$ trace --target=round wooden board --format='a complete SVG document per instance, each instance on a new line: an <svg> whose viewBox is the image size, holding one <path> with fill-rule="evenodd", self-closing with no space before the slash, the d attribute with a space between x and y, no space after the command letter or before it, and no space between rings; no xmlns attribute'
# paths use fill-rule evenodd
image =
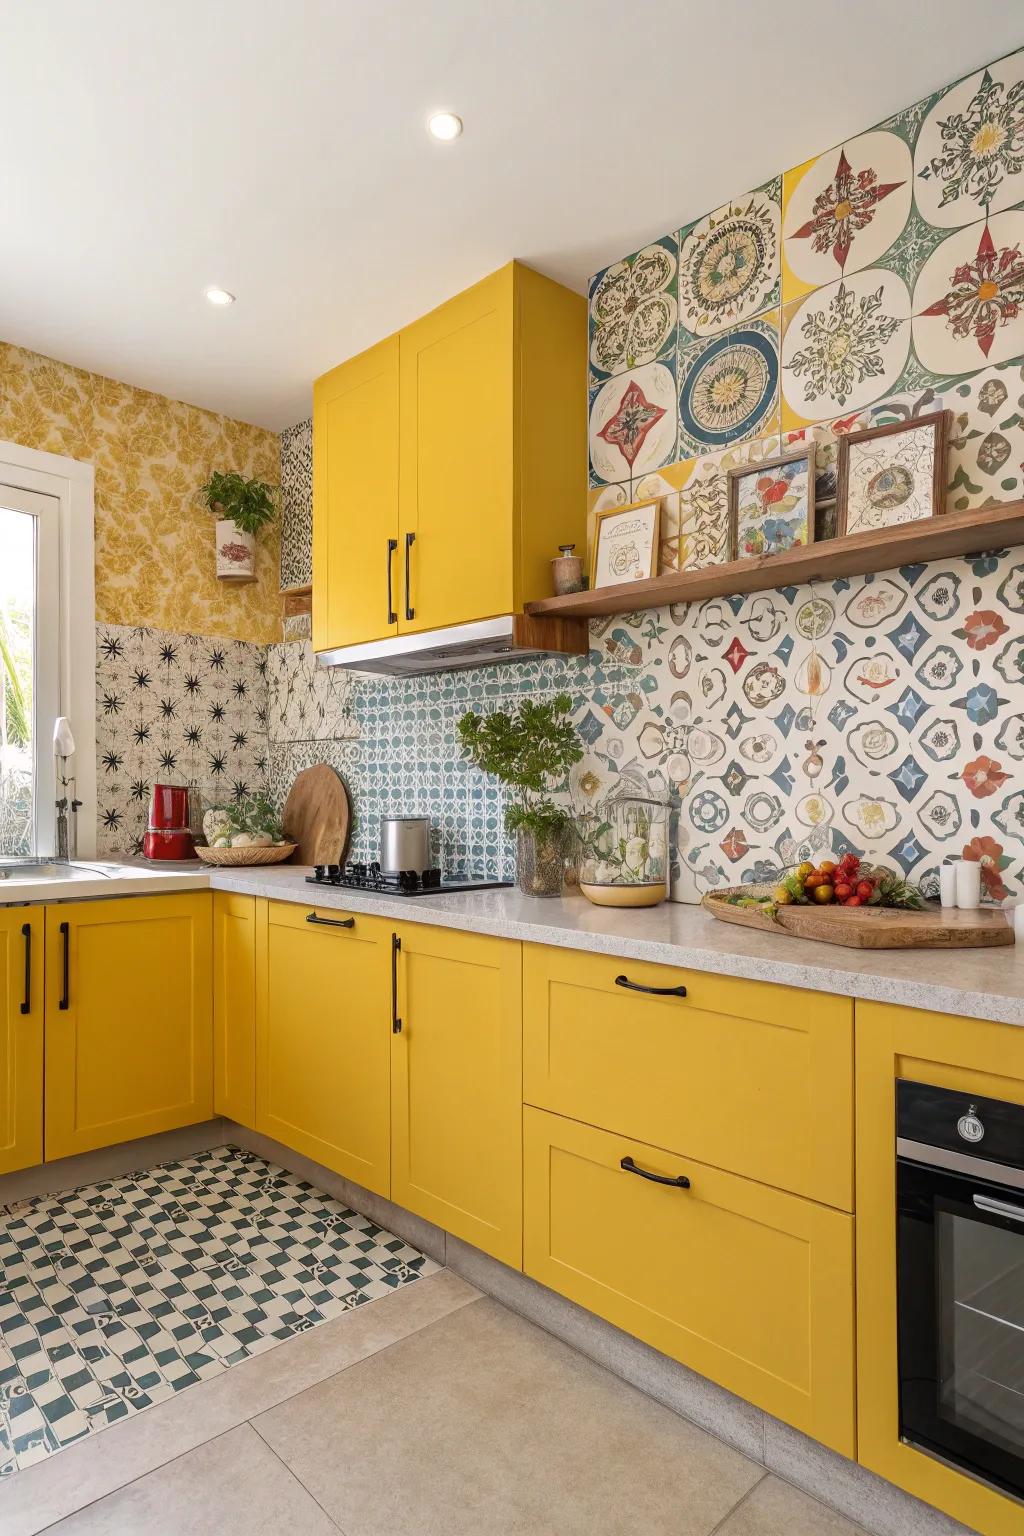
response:
<svg viewBox="0 0 1024 1536"><path fill-rule="evenodd" d="M282 819L284 835L298 845L293 862L306 865L340 864L344 862L351 829L351 815L349 798L346 786L334 769L325 764L318 764L300 772L294 781L285 803Z"/></svg>

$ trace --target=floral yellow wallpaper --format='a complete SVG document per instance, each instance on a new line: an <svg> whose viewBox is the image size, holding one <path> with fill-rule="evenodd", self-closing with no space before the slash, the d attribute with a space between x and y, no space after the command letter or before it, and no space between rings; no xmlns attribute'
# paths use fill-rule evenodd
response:
<svg viewBox="0 0 1024 1536"><path fill-rule="evenodd" d="M278 524L260 535L257 582L236 587L216 580L214 568L213 519L195 494L213 468L234 470L278 484L280 472L280 439L272 432L105 378L5 343L0 343L0 439L94 463L96 472L96 621L161 629L268 644L280 638Z"/></svg>

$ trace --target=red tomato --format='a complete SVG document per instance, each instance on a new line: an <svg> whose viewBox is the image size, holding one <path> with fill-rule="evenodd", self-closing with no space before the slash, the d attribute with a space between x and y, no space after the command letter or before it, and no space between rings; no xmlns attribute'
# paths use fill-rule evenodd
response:
<svg viewBox="0 0 1024 1536"><path fill-rule="evenodd" d="M857 895L864 900L868 900L873 893L874 888L871 882L866 880L861 880L858 884L856 890Z"/></svg>
<svg viewBox="0 0 1024 1536"><path fill-rule="evenodd" d="M842 902L847 900L853 893L853 887L848 883L844 881L836 882L834 889L836 900Z"/></svg>
<svg viewBox="0 0 1024 1536"><path fill-rule="evenodd" d="M859 895L855 894L847 898L844 904L847 906L856 907L864 903Z"/></svg>

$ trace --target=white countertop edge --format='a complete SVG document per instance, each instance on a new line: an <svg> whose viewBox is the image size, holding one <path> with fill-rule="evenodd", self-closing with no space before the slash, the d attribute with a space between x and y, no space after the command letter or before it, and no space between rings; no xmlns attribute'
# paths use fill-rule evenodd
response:
<svg viewBox="0 0 1024 1536"><path fill-rule="evenodd" d="M544 898L522 896L515 888L495 888L462 894L409 898L369 895L306 883L307 867L275 866L229 869L187 864L151 865L142 860L110 861L104 866L113 873L64 881L13 882L0 888L0 906L12 906L211 889L359 913L532 943L725 975L1020 1026L1024 1026L1024 946L969 950L871 951L847 949L716 922L698 907L669 903L645 911L594 907L580 897Z"/></svg>
<svg viewBox="0 0 1024 1536"><path fill-rule="evenodd" d="M472 892L459 896L390 898L308 885L298 870L277 869L215 870L211 879L213 888L482 934L785 985L807 990L844 993L850 997L1024 1026L1024 948L900 951L850 950L719 923L697 907L672 904L645 911L591 907L583 898L525 898L513 889ZM629 931L645 921L689 927L696 924L714 942L706 945L651 937ZM952 963L964 977L963 983L927 981L924 971ZM524 902L537 909L527 920L516 916L514 909ZM499 903L513 909L507 914L485 910ZM789 960L785 950L791 945L802 953ZM923 975L900 974L917 966ZM587 928L575 919L605 927ZM983 977L994 989L980 986ZM757 953L770 945L771 953Z"/></svg>

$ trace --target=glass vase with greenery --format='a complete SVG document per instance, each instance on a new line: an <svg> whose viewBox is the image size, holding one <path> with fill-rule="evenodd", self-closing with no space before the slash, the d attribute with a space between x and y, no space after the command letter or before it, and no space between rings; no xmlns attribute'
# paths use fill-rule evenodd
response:
<svg viewBox="0 0 1024 1536"><path fill-rule="evenodd" d="M484 717L470 710L457 723L463 757L500 780L513 794L505 812L505 826L517 838L517 878L521 890L532 895L558 895L562 888L567 840L572 823L570 812L551 797L564 780L570 768L583 757L583 749L569 717L573 703L566 694L544 702L522 701L513 712L495 711Z"/></svg>

